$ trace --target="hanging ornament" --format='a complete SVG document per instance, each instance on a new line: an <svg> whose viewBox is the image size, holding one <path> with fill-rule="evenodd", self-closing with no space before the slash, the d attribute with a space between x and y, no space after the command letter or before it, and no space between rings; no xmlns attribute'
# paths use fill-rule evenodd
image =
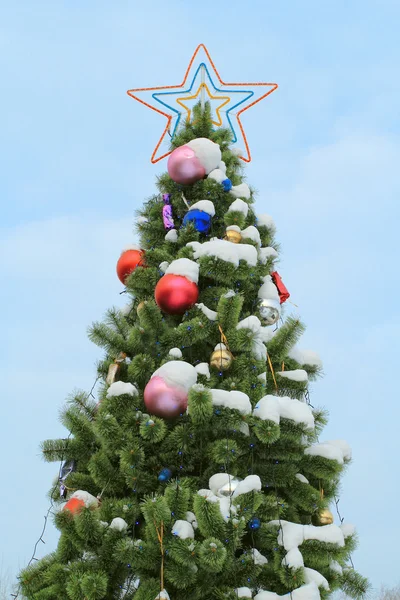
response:
<svg viewBox="0 0 400 600"><path fill-rule="evenodd" d="M187 408L189 388L197 382L197 373L194 367L185 361L175 361L173 360L163 364L160 368L155 371L146 386L144 392L144 403L149 413L165 419L172 419L177 417L185 412Z"/></svg>
<svg viewBox="0 0 400 600"><path fill-rule="evenodd" d="M106 381L107 385L112 385L116 380L118 374L120 370L120 366L122 362L126 359L127 355L123 352L121 352L117 357L114 362L109 365Z"/></svg>
<svg viewBox="0 0 400 600"><path fill-rule="evenodd" d="M241 229L237 226L233 225L226 228L225 240L229 241L233 243L240 243L242 236L240 230Z"/></svg>
<svg viewBox="0 0 400 600"><path fill-rule="evenodd" d="M155 288L155 299L157 304L163 312L173 315L178 315L182 314L193 306L198 299L199 291L197 284L199 271L199 264L186 258L174 260L167 268L164 276L158 282Z"/></svg>
<svg viewBox="0 0 400 600"><path fill-rule="evenodd" d="M158 476L158 480L161 482L165 482L169 481L172 476L172 471L168 468L163 468L160 472Z"/></svg>
<svg viewBox="0 0 400 600"><path fill-rule="evenodd" d="M202 200L192 205L189 210L184 217L183 222L183 226L184 226L190 223L193 224L196 230L201 233L208 233L211 226L212 218L215 214L215 210L214 205L211 201L207 200Z"/></svg>
<svg viewBox="0 0 400 600"><path fill-rule="evenodd" d="M162 195L164 204L162 212L163 218L163 223L164 227L167 231L175 227L173 217L173 211L171 203L171 194L167 193Z"/></svg>
<svg viewBox="0 0 400 600"><path fill-rule="evenodd" d="M99 504L99 500L87 492L86 491L78 490L73 494L64 506L62 510L67 510L74 515L79 514L84 507L88 508L90 507L97 508Z"/></svg>
<svg viewBox="0 0 400 600"><path fill-rule="evenodd" d="M220 371L224 371L229 369L232 363L233 357L232 353L229 351L223 343L219 343L215 348L210 358L210 366L215 368Z"/></svg>
<svg viewBox="0 0 400 600"><path fill-rule="evenodd" d="M290 296L290 295L279 274L277 271L271 273L271 277L278 291L281 304L285 302Z"/></svg>
<svg viewBox="0 0 400 600"><path fill-rule="evenodd" d="M258 530L261 526L261 522L259 518L257 517L252 517L249 521L248 525L250 530Z"/></svg>
<svg viewBox="0 0 400 600"><path fill-rule="evenodd" d="M60 473L59 477L60 489L60 497L65 499L67 495L67 489L65 485L65 480L71 473L76 471L76 461L72 459L73 460L68 460L63 463Z"/></svg>
<svg viewBox="0 0 400 600"><path fill-rule="evenodd" d="M137 314L138 316L140 312L145 305L146 303L146 301L141 301L138 305L136 310Z"/></svg>
<svg viewBox="0 0 400 600"><path fill-rule="evenodd" d="M132 246L121 253L121 255L117 263L117 267L116 268L118 277L124 285L127 277L139 266L144 266L144 251L134 246Z"/></svg>
<svg viewBox="0 0 400 600"><path fill-rule="evenodd" d="M170 155L168 159L167 168L169 174L172 180L181 185L189 185L204 178L209 173L218 166L221 160L221 151L219 145L206 138L197 138L180 147L176 148Z"/></svg>
<svg viewBox="0 0 400 600"><path fill-rule="evenodd" d="M260 299L258 307L259 313L263 324L268 325L273 325L279 320L280 316L280 310L275 304L276 301L268 299Z"/></svg>
<svg viewBox="0 0 400 600"><path fill-rule="evenodd" d="M316 526L323 526L332 524L334 521L334 517L330 510L328 509L322 509L313 515L312 520L313 524Z"/></svg>

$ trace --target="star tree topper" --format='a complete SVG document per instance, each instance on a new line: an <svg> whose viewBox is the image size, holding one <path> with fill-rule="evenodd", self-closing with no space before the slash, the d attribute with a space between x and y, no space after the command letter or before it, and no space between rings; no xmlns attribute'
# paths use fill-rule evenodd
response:
<svg viewBox="0 0 400 600"><path fill-rule="evenodd" d="M244 145L246 155L240 157L246 162L251 162L251 153L244 129L240 118L241 114L265 98L278 88L278 84L265 82L247 83L224 82L220 76L210 55L204 44L200 44L196 49L191 59L181 84L165 86L131 89L127 91L129 96L167 118L166 125L151 157L151 162L156 163L169 155L171 151L163 153L161 147L167 135L173 138L177 130L182 117L190 120L193 101L200 100L203 106L206 100L214 100L216 118L213 122L214 126L219 127L223 126L232 129L232 143L238 142Z"/></svg>

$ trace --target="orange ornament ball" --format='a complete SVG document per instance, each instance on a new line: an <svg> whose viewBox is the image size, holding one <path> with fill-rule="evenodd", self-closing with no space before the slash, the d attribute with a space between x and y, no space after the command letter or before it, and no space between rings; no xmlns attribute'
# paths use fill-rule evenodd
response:
<svg viewBox="0 0 400 600"><path fill-rule="evenodd" d="M118 277L124 285L128 276L139 266L144 266L144 251L136 248L129 248L122 252L117 264L116 268Z"/></svg>
<svg viewBox="0 0 400 600"><path fill-rule="evenodd" d="M199 290L197 284L189 280L184 276L172 274L165 274L158 282L155 288L155 299L157 304L162 311L168 314L174 315L178 315L182 314L196 303L199 294Z"/></svg>
<svg viewBox="0 0 400 600"><path fill-rule="evenodd" d="M79 490L74 493L66 503L63 508L64 512L66 510L70 512L74 515L76 515L80 513L84 507L88 508L91 507L96 508L99 504L98 499L93 496L85 491Z"/></svg>

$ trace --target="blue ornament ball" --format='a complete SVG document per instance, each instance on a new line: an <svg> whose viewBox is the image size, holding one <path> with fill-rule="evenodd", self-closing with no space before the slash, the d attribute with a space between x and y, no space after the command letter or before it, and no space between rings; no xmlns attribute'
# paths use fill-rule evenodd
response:
<svg viewBox="0 0 400 600"><path fill-rule="evenodd" d="M229 192L232 188L232 183L230 179L228 178L221 182L221 186L222 185L225 192Z"/></svg>
<svg viewBox="0 0 400 600"><path fill-rule="evenodd" d="M158 476L158 480L161 482L168 482L172 475L172 471L168 468L163 468L160 472Z"/></svg>
<svg viewBox="0 0 400 600"><path fill-rule="evenodd" d="M201 233L208 233L211 226L211 215L205 212L198 209L193 209L188 211L184 217L183 222L183 226L188 225L186 224L192 223L197 231Z"/></svg>
<svg viewBox="0 0 400 600"><path fill-rule="evenodd" d="M261 522L259 518L257 517L252 517L254 518L250 519L249 524L248 524L250 529L253 530L257 530L260 528L261 524Z"/></svg>

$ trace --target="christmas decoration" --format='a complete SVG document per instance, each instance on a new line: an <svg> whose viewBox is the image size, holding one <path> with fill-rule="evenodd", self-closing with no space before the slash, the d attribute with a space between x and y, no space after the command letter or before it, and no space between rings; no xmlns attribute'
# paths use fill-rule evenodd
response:
<svg viewBox="0 0 400 600"><path fill-rule="evenodd" d="M232 364L233 356L229 350L228 350L224 344L220 343L215 348L210 358L210 366L222 371L228 370Z"/></svg>
<svg viewBox="0 0 400 600"><path fill-rule="evenodd" d="M119 372L121 363L125 360L127 356L125 352L121 352L115 360L115 362L110 364L109 366L107 375L106 380L107 385L112 385L116 380L116 378Z"/></svg>
<svg viewBox="0 0 400 600"><path fill-rule="evenodd" d="M177 417L186 411L188 398L188 392L190 388L197 380L197 373L193 366L188 363L181 361L171 361L166 363L155 372L146 386L144 392L144 401L147 410L152 414L165 419L172 419Z"/></svg>
<svg viewBox="0 0 400 600"><path fill-rule="evenodd" d="M232 134L232 142L244 146L246 150L246 156L240 150L239 157L246 162L251 162L251 154L243 126L240 119L241 114L268 96L279 87L276 83L259 82L251 83L224 82L220 76L210 55L204 44L199 44L192 57L181 84L175 85L131 89L127 91L129 96L167 118L167 123L151 157L151 161L155 163L168 156L169 152L159 152L165 138L169 134L173 139L179 130L182 114L186 116L187 121L191 121L191 110L185 105L186 101L192 102L193 95L191 90L199 91L201 106L204 107L207 89L213 89L213 96L208 92L208 99L218 99L219 106L216 111L217 119L214 123L217 127L226 127L230 129ZM232 117L236 120L237 126L233 126ZM213 77L218 81L215 85ZM220 112L224 107L224 113ZM175 118L174 127L172 124ZM189 93L189 97L184 96Z"/></svg>
<svg viewBox="0 0 400 600"><path fill-rule="evenodd" d="M140 312L145 305L146 303L146 301L141 301L138 305L136 311L139 316L139 314Z"/></svg>
<svg viewBox="0 0 400 600"><path fill-rule="evenodd" d="M169 468L165 468L161 470L158 476L158 480L161 482L165 482L169 481L172 476L172 472Z"/></svg>
<svg viewBox="0 0 400 600"><path fill-rule="evenodd" d="M249 521L248 525L251 530L257 530L260 528L261 524L261 522L259 518L257 517L252 517Z"/></svg>
<svg viewBox="0 0 400 600"><path fill-rule="evenodd" d="M184 185L192 184L202 179L211 171L217 167L221 160L221 152L219 146L207 138L197 138L186 144L175 149L169 157L167 165L168 172L172 180L179 184Z"/></svg>
<svg viewBox="0 0 400 600"><path fill-rule="evenodd" d="M260 316L264 324L269 325L275 324L279 320L280 316L280 311L274 304L274 300L264 299L260 299L258 307Z"/></svg>
<svg viewBox="0 0 400 600"><path fill-rule="evenodd" d="M98 499L93 496L86 491L78 490L72 495L63 508L64 511L69 511L74 515L79 514L84 507L89 508L89 507L96 508L99 504Z"/></svg>
<svg viewBox="0 0 400 600"><path fill-rule="evenodd" d="M139 266L144 266L144 252L138 248L134 247L130 247L121 253L121 255L117 263L117 274L120 281L124 284L127 277Z"/></svg>
<svg viewBox="0 0 400 600"><path fill-rule="evenodd" d="M332 524L334 521L334 517L330 510L328 509L323 509L319 511L315 515L314 513L312 521L315 526L323 526Z"/></svg>
<svg viewBox="0 0 400 600"><path fill-rule="evenodd" d="M281 304L285 302L290 296L290 294L285 286L282 281L281 277L277 271L275 271L271 273L271 277L278 290L280 301Z"/></svg>
<svg viewBox="0 0 400 600"><path fill-rule="evenodd" d="M60 473L59 477L60 489L60 497L65 499L67 495L67 489L65 485L65 481L68 476L69 475L76 470L76 460L68 460L63 463Z"/></svg>
<svg viewBox="0 0 400 600"><path fill-rule="evenodd" d="M163 221L164 227L167 230L173 229L175 225L174 224L172 207L171 202L171 194L163 194L163 200L164 204L162 213L163 217Z"/></svg>
<svg viewBox="0 0 400 600"><path fill-rule="evenodd" d="M192 223L197 231L201 233L207 233L211 226L212 217L215 215L215 210L214 206L212 202L207 200L202 200L192 205L189 210L184 217L183 222L183 226L187 225L188 223Z"/></svg>
<svg viewBox="0 0 400 600"><path fill-rule="evenodd" d="M240 228L236 226L228 226L226 230L225 238L226 240L236 244L240 242L242 238L240 230Z"/></svg>
<svg viewBox="0 0 400 600"><path fill-rule="evenodd" d="M159 280L155 288L155 299L157 304L164 313L177 315L182 314L196 303L199 292L197 284L199 267L197 263L188 259L178 259L170 264L166 271L164 276Z"/></svg>

